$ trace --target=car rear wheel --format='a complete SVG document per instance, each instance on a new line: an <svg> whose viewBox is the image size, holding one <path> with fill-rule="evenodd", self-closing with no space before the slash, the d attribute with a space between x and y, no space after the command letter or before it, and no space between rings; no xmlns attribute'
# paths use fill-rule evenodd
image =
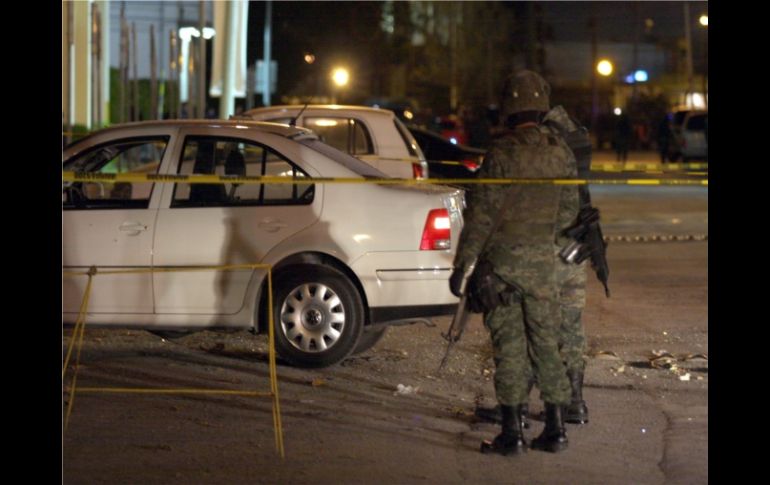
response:
<svg viewBox="0 0 770 485"><path fill-rule="evenodd" d="M276 349L281 357L290 363L302 367L315 368L329 366L341 361L352 353L359 341L363 328L364 313L361 298L357 290L344 274L330 268L308 265L289 267L278 275L274 299L274 323L276 331Z"/></svg>

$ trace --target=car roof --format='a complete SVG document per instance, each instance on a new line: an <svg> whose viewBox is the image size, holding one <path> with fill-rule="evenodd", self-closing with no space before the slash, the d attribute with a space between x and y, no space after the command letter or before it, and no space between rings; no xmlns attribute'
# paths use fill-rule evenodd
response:
<svg viewBox="0 0 770 485"><path fill-rule="evenodd" d="M268 113L277 113L296 114L293 112L305 109L305 111L323 111L336 112L340 114L347 112L364 113L374 115L378 115L392 117L396 116L392 111L384 109L358 105L312 104L306 105L297 105L280 105L256 108L246 111L241 114L247 116Z"/></svg>
<svg viewBox="0 0 770 485"><path fill-rule="evenodd" d="M289 138L293 137L299 134L313 134L311 130L301 127L291 126L284 124L244 119L229 120L215 119L176 119L170 120L139 121L114 125L98 131L101 134L132 128L173 127L180 127L191 126L213 128L243 126Z"/></svg>

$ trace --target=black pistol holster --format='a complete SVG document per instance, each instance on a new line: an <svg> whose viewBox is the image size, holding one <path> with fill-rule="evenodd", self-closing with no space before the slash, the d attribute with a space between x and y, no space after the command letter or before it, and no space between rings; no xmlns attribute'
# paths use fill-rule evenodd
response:
<svg viewBox="0 0 770 485"><path fill-rule="evenodd" d="M515 286L508 284L495 274L493 264L482 258L476 266L474 271L468 281L468 302L469 308L472 313L487 313L492 311L500 305L510 305L521 300L519 289Z"/></svg>

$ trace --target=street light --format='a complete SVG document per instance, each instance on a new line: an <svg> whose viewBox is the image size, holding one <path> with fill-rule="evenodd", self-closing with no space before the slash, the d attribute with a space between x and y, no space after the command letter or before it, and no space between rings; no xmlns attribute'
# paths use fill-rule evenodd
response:
<svg viewBox="0 0 770 485"><path fill-rule="evenodd" d="M341 90L349 83L350 77L348 70L342 67L337 67L332 71L331 78L334 84L333 103L336 104L337 102L337 95L341 94Z"/></svg>
<svg viewBox="0 0 770 485"><path fill-rule="evenodd" d="M611 75L614 69L613 63L606 59L601 59L597 64L596 69L599 74L606 77Z"/></svg>
<svg viewBox="0 0 770 485"><path fill-rule="evenodd" d="M699 19L700 26L701 25L705 27L708 27L708 15L706 14L702 14Z"/></svg>
<svg viewBox="0 0 770 485"><path fill-rule="evenodd" d="M341 88L347 85L349 81L349 72L345 68L339 67L333 70L332 75L332 79L337 87Z"/></svg>

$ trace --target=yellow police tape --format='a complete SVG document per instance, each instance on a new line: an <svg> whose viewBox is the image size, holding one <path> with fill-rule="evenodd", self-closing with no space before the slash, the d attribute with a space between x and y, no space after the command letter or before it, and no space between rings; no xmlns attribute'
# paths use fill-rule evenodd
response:
<svg viewBox="0 0 770 485"><path fill-rule="evenodd" d="M191 266L123 269L100 271L93 265L86 271L64 271L63 276L88 276L88 281L62 368L62 381L64 381L74 347L78 347L71 384L63 390L70 392L65 419L64 428L66 432L73 407L85 327L85 323L92 285L93 277L97 275L134 274L160 272L180 272L213 270L228 271L248 269L267 269L268 297L268 322L270 392L230 390L222 389L153 389L131 388L104 388L90 387L78 388L78 392L98 392L148 394L189 394L234 395L262 397L272 397L275 446L281 457L285 457L278 391L272 295L272 267L266 264L235 264L231 265Z"/></svg>
<svg viewBox="0 0 770 485"><path fill-rule="evenodd" d="M207 184L227 183L248 184L302 184L325 183L404 185L450 185L495 184L552 185L693 185L708 186L708 179L561 179L533 178L521 179L507 178L485 179L415 179L393 178L334 178L328 177L298 178L267 176L203 175L199 174L183 175L168 175L133 173L114 174L64 171L61 176L64 182L121 182L138 183L147 182L170 183Z"/></svg>

